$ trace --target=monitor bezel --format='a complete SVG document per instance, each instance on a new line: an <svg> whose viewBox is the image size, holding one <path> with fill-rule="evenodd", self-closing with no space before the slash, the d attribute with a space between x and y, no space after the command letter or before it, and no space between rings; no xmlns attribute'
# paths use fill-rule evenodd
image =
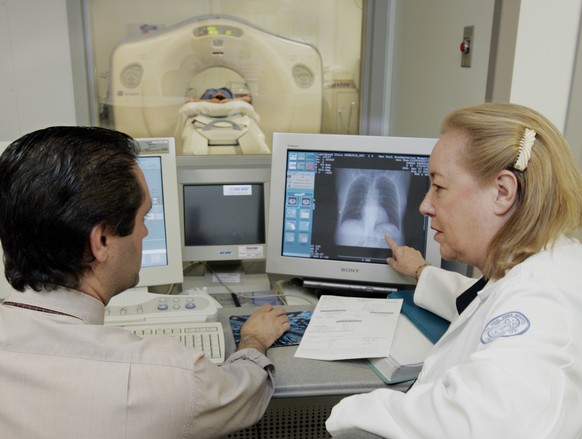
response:
<svg viewBox="0 0 582 439"><path fill-rule="evenodd" d="M264 261L267 256L267 242L261 243L255 243L191 246L185 245L184 220L184 185L241 184L263 184L264 208L265 242L268 236L271 163L271 155L225 155L223 156L177 156L177 174L180 212L179 217L181 239L182 257L184 262L224 263L246 261ZM246 251L241 254L241 248Z"/></svg>
<svg viewBox="0 0 582 439"><path fill-rule="evenodd" d="M164 285L179 284L183 282L183 270L181 248L181 243L178 214L179 210L176 163L175 139L171 137L163 137L159 138L135 138L140 147L139 157L161 157L162 178L167 251L168 260L166 265L147 267L140 268L140 279L135 288L150 287ZM159 148L155 145L168 145L167 149L163 146Z"/></svg>
<svg viewBox="0 0 582 439"><path fill-rule="evenodd" d="M414 285L417 281L412 277L400 274L386 264L340 261L283 256L282 251L284 228L284 215L287 163L288 152L292 150L385 153L424 155L429 156L438 139L434 138L423 138L353 135L284 133L275 133L273 137L273 149L271 169L271 190L268 237L268 256L265 270L271 275L279 275L295 277L305 280L317 279L356 285L384 285L399 288ZM434 233L430 230L430 217L426 232L427 238L425 258L430 264L440 267L442 263L439 244L434 240Z"/></svg>

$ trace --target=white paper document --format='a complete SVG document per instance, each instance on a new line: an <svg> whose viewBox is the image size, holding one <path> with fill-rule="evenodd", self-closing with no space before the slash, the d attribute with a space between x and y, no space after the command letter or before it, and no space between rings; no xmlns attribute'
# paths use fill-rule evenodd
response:
<svg viewBox="0 0 582 439"><path fill-rule="evenodd" d="M374 299L325 295L320 297L308 326L295 354L296 357L322 360L334 360L363 358L386 357L390 354L390 350L402 304L402 299Z"/></svg>

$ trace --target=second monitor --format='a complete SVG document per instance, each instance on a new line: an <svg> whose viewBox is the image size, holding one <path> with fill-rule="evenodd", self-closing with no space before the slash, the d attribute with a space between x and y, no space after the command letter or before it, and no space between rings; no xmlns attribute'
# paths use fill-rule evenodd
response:
<svg viewBox="0 0 582 439"><path fill-rule="evenodd" d="M260 273L267 279L264 273L270 190L270 156L179 156L177 162L178 182L182 244L182 256L184 261L202 263L206 271L220 274L234 284L243 284L245 275ZM262 285L254 285L250 290L269 289L268 281ZM259 267L255 270L247 268L254 265Z"/></svg>

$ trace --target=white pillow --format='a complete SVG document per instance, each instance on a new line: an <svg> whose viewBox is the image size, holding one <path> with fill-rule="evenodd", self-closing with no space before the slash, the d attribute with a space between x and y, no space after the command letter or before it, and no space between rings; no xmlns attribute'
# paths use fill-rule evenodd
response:
<svg viewBox="0 0 582 439"><path fill-rule="evenodd" d="M214 103L203 101L186 103L179 111L180 115L184 116L187 118L202 114L211 117L225 117L237 115L246 115L258 122L260 118L251 104L241 100L232 100L224 103Z"/></svg>

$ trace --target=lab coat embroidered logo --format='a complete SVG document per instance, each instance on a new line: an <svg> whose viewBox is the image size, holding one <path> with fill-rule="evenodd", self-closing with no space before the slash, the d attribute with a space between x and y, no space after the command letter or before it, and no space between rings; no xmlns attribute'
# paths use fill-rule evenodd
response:
<svg viewBox="0 0 582 439"><path fill-rule="evenodd" d="M481 341L484 345L500 337L507 337L524 334L530 327L530 322L524 314L515 311L503 314L491 320L486 326L481 337Z"/></svg>

